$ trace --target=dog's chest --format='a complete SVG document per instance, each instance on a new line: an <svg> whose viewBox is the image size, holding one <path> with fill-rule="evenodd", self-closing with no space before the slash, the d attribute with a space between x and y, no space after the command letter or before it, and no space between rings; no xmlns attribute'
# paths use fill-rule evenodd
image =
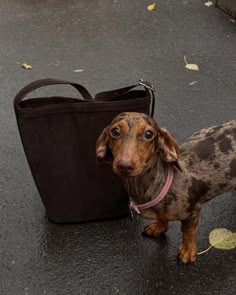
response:
<svg viewBox="0 0 236 295"><path fill-rule="evenodd" d="M148 209L143 211L141 215L145 218L152 219L165 219L169 221L182 220L188 218L191 214L198 200L195 199L191 201L187 192L188 185L187 182L179 183L176 190L176 180L174 180L173 186L164 198L164 199L154 206Z"/></svg>
<svg viewBox="0 0 236 295"><path fill-rule="evenodd" d="M198 185L194 192L190 193L190 189L192 188L192 178L187 175L189 174L181 173L176 171L174 179L171 188L162 201L157 204L149 210L144 210L146 211L141 213L143 217L153 219L154 214L156 218L163 218L170 221L179 220L183 220L187 218L191 215L199 201L200 201L199 197L203 191L200 191L201 187Z"/></svg>
<svg viewBox="0 0 236 295"><path fill-rule="evenodd" d="M182 220L187 218L190 214L190 204L188 198L188 194L187 189L189 186L190 179L183 179L183 174L179 175L179 173L175 170L175 176L171 188L164 198L157 204L147 209L141 211L142 217L149 219L164 218L170 220ZM132 200L137 204L144 204L148 202L152 201L159 196L165 184L166 178L162 175L154 171L154 173L148 175L147 178L145 177L137 179L130 179L129 181L125 182L125 186Z"/></svg>
<svg viewBox="0 0 236 295"><path fill-rule="evenodd" d="M190 214L191 213L189 209L190 209L189 202L185 197L185 193L181 198L176 196L172 194L167 194L163 201L156 205L153 209L156 213L158 215L163 216L168 220L172 221L177 220L183 220L187 218Z"/></svg>
<svg viewBox="0 0 236 295"><path fill-rule="evenodd" d="M143 218L152 219L162 219L170 221L181 220L183 220L189 217L190 213L188 210L188 204L181 204L181 202L177 202L175 201L173 202L167 206L163 206L162 204L155 205L155 206L148 209L144 210L140 213Z"/></svg>

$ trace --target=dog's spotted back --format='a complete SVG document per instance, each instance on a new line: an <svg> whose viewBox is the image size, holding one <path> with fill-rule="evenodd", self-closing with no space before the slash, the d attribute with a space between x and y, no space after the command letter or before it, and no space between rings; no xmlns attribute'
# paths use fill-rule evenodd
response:
<svg viewBox="0 0 236 295"><path fill-rule="evenodd" d="M224 124L204 129L192 135L189 140L180 146L181 156L181 160L190 173L192 173L197 176L192 182L193 192L195 187L201 187L201 190L205 192L202 196L203 201L207 201L216 195L235 187L236 187L236 120L234 120Z"/></svg>

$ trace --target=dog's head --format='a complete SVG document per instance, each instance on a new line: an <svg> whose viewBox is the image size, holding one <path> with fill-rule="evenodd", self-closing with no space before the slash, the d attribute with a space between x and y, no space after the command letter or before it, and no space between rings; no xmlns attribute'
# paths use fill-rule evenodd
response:
<svg viewBox="0 0 236 295"><path fill-rule="evenodd" d="M163 161L174 164L180 169L178 161L179 157L179 149L177 144L170 133L166 129L160 128L156 122L148 115L140 113L126 112L128 113L122 113L115 117L109 126L105 128L99 137L96 144L96 154L98 163L112 165L114 172L121 177L131 177L140 175L144 171L148 164L155 155L161 157Z"/></svg>

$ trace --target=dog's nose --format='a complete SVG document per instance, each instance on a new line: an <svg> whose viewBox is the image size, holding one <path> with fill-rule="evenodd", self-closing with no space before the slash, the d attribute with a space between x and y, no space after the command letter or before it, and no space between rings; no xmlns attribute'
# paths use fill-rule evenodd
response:
<svg viewBox="0 0 236 295"><path fill-rule="evenodd" d="M117 163L117 168L120 174L127 175L133 172L133 171L135 167L135 165L133 161L131 160L119 160Z"/></svg>

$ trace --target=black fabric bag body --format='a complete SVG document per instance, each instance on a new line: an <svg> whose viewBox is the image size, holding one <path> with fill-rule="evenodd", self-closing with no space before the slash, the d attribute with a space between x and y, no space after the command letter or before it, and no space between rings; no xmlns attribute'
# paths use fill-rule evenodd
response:
<svg viewBox="0 0 236 295"><path fill-rule="evenodd" d="M84 87L76 83L52 79L36 80L19 91L14 100L14 107L20 134L25 153L35 182L48 216L52 221L62 223L87 221L126 216L129 212L128 205L128 197L119 178L113 174L111 168L101 168L97 166L95 150L96 141L102 131L118 113L126 111L141 112L153 115L154 105L154 99L153 92L147 83L141 82L143 89L135 90L137 85L97 94L94 99ZM38 88L58 84L66 84L75 87L80 94L79 98L64 97L58 96L28 98L29 94Z"/></svg>

